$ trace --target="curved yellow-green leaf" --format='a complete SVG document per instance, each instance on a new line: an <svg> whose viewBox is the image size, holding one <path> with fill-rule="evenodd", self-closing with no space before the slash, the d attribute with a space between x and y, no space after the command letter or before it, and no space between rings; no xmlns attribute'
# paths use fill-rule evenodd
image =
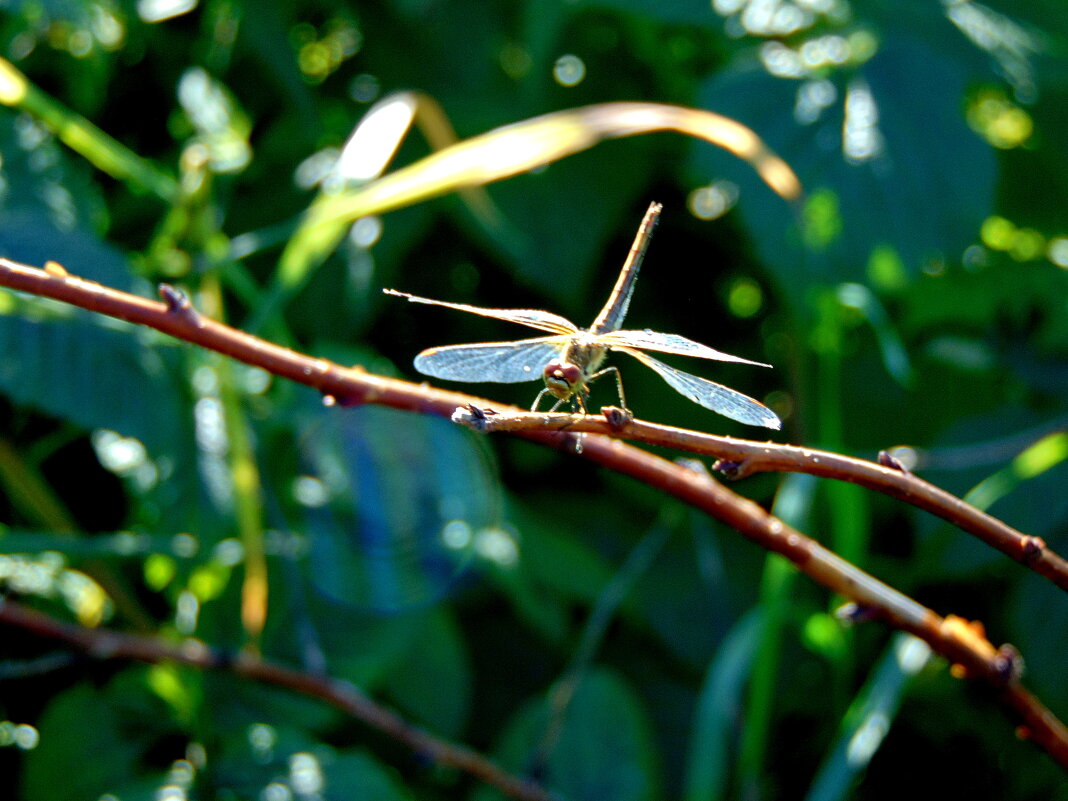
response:
<svg viewBox="0 0 1068 801"><path fill-rule="evenodd" d="M496 129L445 148L409 166L362 185L331 195L322 195L313 203L303 222L290 241L281 258L278 289L286 293L300 286L310 272L336 247L348 225L361 217L378 214L450 192L490 184L580 152L604 140L660 131L674 131L710 142L749 162L770 187L788 201L800 197L801 184L789 166L766 147L757 135L746 126L716 113L691 108L643 102L614 102L551 113ZM384 110L397 100L388 98L376 107Z"/></svg>

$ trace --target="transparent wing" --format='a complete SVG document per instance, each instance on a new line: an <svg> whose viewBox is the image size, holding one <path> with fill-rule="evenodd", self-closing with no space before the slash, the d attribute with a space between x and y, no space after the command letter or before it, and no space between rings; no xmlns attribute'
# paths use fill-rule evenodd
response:
<svg viewBox="0 0 1068 801"><path fill-rule="evenodd" d="M714 360L748 364L758 366L771 367L771 365L750 360L719 351L679 335L660 333L647 329L643 330L621 330L598 334L597 341L612 347L629 347Z"/></svg>
<svg viewBox="0 0 1068 801"><path fill-rule="evenodd" d="M618 349L634 357L655 371L676 391L698 404L732 419L746 424L763 426L775 429L781 429L781 421L771 410L757 401L739 392L709 380L680 371L642 352L625 348Z"/></svg>
<svg viewBox="0 0 1068 801"><path fill-rule="evenodd" d="M415 357L414 366L421 374L454 381L514 383L540 379L545 365L558 356L561 349L568 340L568 336L536 338L511 342L489 342L438 347L427 349Z"/></svg>
<svg viewBox="0 0 1068 801"><path fill-rule="evenodd" d="M383 289L384 294L405 298L411 302L443 307L516 323L537 329L559 334L574 333L578 330L576 326L564 317L545 311L524 309L501 309L480 307L464 304L453 303L429 299L390 289Z"/></svg>

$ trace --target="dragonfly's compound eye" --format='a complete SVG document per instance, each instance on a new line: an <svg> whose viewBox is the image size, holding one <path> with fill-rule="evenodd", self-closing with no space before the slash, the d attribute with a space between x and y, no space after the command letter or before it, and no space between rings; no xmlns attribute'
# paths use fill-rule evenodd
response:
<svg viewBox="0 0 1068 801"><path fill-rule="evenodd" d="M555 397L562 399L566 399L576 392L580 391L582 382L582 369L573 363L554 360L544 367L543 376L546 386Z"/></svg>

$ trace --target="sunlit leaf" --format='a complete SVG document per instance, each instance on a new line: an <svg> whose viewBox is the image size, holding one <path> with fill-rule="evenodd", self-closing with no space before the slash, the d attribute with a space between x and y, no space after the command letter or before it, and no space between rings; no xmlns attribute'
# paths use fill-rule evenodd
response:
<svg viewBox="0 0 1068 801"><path fill-rule="evenodd" d="M799 225L785 208L764 201L751 178L712 150L694 149L694 164L703 172L735 179L742 188L738 209L762 258L779 281L787 298L798 301L805 297L802 286L810 282L864 281L864 268L889 245L910 277L960 257L989 211L995 186L995 157L990 147L968 128L959 105L967 84L960 64L932 46L901 36L883 40L872 57L854 70L813 76L807 79L775 77L756 64L742 63L709 79L700 93L702 102L750 125L793 167L811 195ZM828 104L808 112L803 100L820 86Z"/></svg>
<svg viewBox="0 0 1068 801"><path fill-rule="evenodd" d="M725 116L697 109L637 102L603 104L553 113L503 127L447 147L411 165L356 188L318 198L281 257L277 283L283 293L302 284L308 274L335 248L347 226L360 217L381 213L453 191L485 185L525 172L587 149L604 140L662 131L675 131L716 145L751 164L761 178L784 198L793 199L800 194L800 184L788 165L769 150L753 131Z"/></svg>
<svg viewBox="0 0 1068 801"><path fill-rule="evenodd" d="M179 401L180 391L172 359L174 352L144 346L130 328L115 326L87 314L42 309L43 315L33 314L28 307L21 307L18 314L0 314L0 347L5 355L0 364L0 389L13 401L73 422L84 429L111 428L143 441L153 454L172 454L183 450L175 423L183 419Z"/></svg>

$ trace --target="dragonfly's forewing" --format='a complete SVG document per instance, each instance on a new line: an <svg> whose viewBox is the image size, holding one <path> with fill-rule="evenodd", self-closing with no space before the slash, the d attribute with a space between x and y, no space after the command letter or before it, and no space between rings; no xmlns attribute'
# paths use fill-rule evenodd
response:
<svg viewBox="0 0 1068 801"><path fill-rule="evenodd" d="M655 371L673 388L681 394L702 406L739 422L776 429L781 429L781 422L775 413L759 402L739 392L709 380L680 371L640 351L620 346L618 349L634 357Z"/></svg>
<svg viewBox="0 0 1068 801"><path fill-rule="evenodd" d="M525 309L501 309L481 307L464 304L446 302L421 297L385 288L383 293L407 299L411 302L443 307L462 311L486 317L513 322L533 328L558 334L575 333L578 329L574 324L565 318L546 311Z"/></svg>
<svg viewBox="0 0 1068 801"><path fill-rule="evenodd" d="M661 333L647 330L624 330L609 332L598 335L597 341L610 347L628 347L714 360L747 364L757 366L770 367L771 365L754 361L716 350L680 335Z"/></svg>
<svg viewBox="0 0 1068 801"><path fill-rule="evenodd" d="M437 347L425 350L414 359L414 366L421 374L454 381L514 383L540 379L545 365L558 356L569 337L563 335L506 342L490 342Z"/></svg>

